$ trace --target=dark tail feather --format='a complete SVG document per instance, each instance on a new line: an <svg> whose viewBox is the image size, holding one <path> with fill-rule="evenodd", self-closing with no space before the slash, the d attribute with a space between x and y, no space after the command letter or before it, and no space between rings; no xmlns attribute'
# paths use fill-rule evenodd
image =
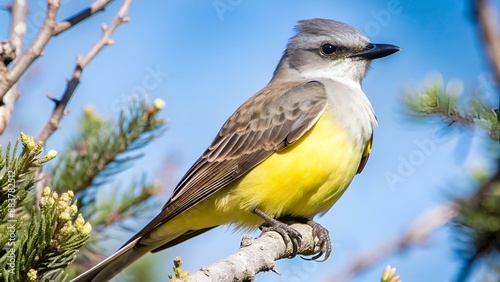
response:
<svg viewBox="0 0 500 282"><path fill-rule="evenodd" d="M138 239L136 239L121 248L115 253L98 264L69 282L73 282L108 281L134 262L140 258L151 250L147 248L135 249L134 248Z"/></svg>
<svg viewBox="0 0 500 282"><path fill-rule="evenodd" d="M72 280L69 282L83 282L108 281L144 255L151 251L154 252L169 248L193 237L201 234L215 227L211 227L199 230L191 230L172 240L158 247L156 246L142 246L139 248L134 248L141 238L137 236L123 246L115 253L98 264Z"/></svg>

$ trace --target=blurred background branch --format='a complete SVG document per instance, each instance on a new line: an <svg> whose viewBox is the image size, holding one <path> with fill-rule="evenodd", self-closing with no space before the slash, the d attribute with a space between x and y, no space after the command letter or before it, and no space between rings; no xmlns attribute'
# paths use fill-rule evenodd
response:
<svg viewBox="0 0 500 282"><path fill-rule="evenodd" d="M406 231L398 237L390 239L378 245L376 248L356 257L353 261L349 263L349 266L340 273L328 280L330 281L351 281L357 276L385 258L396 253L403 252L413 247L431 244L430 237L433 232L447 224L456 214L456 207L454 203L448 203L433 208L423 213L417 218L412 223Z"/></svg>
<svg viewBox="0 0 500 282"><path fill-rule="evenodd" d="M500 22L498 12L491 0L472 0L473 10L473 14L475 17L482 40L485 47L485 51L493 73L495 76L497 87L500 85Z"/></svg>

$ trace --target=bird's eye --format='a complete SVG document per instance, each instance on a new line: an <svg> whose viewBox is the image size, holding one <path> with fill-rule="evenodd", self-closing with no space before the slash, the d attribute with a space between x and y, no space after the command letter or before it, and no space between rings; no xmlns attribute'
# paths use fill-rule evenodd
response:
<svg viewBox="0 0 500 282"><path fill-rule="evenodd" d="M326 55L330 55L336 52L337 49L338 48L333 45L329 43L326 43L322 45L321 48L322 53Z"/></svg>

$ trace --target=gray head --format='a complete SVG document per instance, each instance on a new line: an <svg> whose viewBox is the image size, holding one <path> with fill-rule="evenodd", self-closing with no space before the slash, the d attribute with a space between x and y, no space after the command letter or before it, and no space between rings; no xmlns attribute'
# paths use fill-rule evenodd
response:
<svg viewBox="0 0 500 282"><path fill-rule="evenodd" d="M324 19L300 20L296 28L297 34L290 39L286 50L275 72L275 78L293 78L297 76L304 77L324 77L333 78L337 77L348 78L358 82L362 80L371 61L371 60L389 55L401 49L397 46L384 44L373 44L357 29L344 23L336 21Z"/></svg>

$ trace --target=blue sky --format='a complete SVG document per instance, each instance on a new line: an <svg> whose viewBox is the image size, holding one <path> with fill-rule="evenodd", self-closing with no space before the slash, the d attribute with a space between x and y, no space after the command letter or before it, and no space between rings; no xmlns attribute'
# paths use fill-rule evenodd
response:
<svg viewBox="0 0 500 282"><path fill-rule="evenodd" d="M313 278L326 279L345 268L353 258L402 233L417 215L446 200L449 194L460 188L467 188L468 173L471 168L485 163L480 137L474 137L469 148L457 147L458 142L464 135L452 135L439 138L439 125L412 123L405 117L401 99L403 91L420 89L431 71L440 71L445 83L453 79L461 79L467 92L478 89L489 71L467 1L446 0L438 1L393 0L385 1L269 1L219 0L215 1L178 0L174 1L135 1L130 11L131 22L121 26L113 36L115 44L102 52L84 71L81 83L68 108L71 113L61 122L62 129L48 141L47 148L61 150L75 131L76 121L85 105L92 104L99 114L115 117L126 104L127 96L148 93L151 98L160 97L168 103L162 115L170 121L166 134L145 150L146 156L120 177L121 183L145 171L152 180L166 159L174 159L179 165L171 179L178 180L209 144L224 121L245 100L267 84L298 20L318 17L339 20L359 28L375 43L388 43L400 46L403 51L374 62L363 84L363 89L372 102L378 117L379 126L376 130L372 154L367 166L336 205L318 221L329 230L335 247L331 258L325 263L304 262L298 258L278 262L277 268L284 275L266 274L257 277L262 281L309 281ZM22 79L21 89L23 93L15 112L10 130L1 137L2 144L9 138L16 138L19 130L35 135L40 131L50 114L53 105L45 96L48 92L57 97L64 91L65 81L71 74L77 54L85 53L100 36L100 26L103 22L110 23L121 2L115 2L103 13L52 40L45 51L45 56L39 59ZM458 266L449 229L445 227L433 235L428 245L387 258L355 279L355 281L376 281L386 264L395 265L405 281L450 281ZM158 255L169 267L156 267L161 275L170 272L170 261L176 256L183 256L185 269L193 271L233 252L239 245L241 234L235 234L222 227ZM30 1L31 9L28 24L28 42L34 38L33 30L40 25L45 7L44 0ZM91 1L62 0L60 20L89 5ZM4 38L8 22L7 13L0 12L0 36ZM230 5L224 12L216 8L220 2ZM388 174L401 177L396 183L388 181ZM405 162L412 166L405 172L399 171ZM457 157L456 149L464 151L461 157ZM9 1L0 0L0 5Z"/></svg>

